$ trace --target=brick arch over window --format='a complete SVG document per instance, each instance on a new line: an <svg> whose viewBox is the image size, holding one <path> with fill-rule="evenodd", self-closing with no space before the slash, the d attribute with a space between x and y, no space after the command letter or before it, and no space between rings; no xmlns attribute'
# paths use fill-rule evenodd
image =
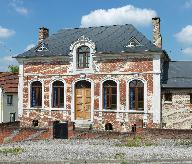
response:
<svg viewBox="0 0 192 164"><path fill-rule="evenodd" d="M41 108L42 106L42 83L39 81L35 81L31 83L31 93L30 97L31 103L31 107L36 107Z"/></svg>
<svg viewBox="0 0 192 164"><path fill-rule="evenodd" d="M132 110L136 110L143 111L144 109L144 83L140 80L132 80L129 84L129 109Z"/></svg>
<svg viewBox="0 0 192 164"><path fill-rule="evenodd" d="M117 109L117 83L115 81L111 80L106 80L108 81L103 82L103 108L106 109Z"/></svg>
<svg viewBox="0 0 192 164"><path fill-rule="evenodd" d="M56 80L58 81L54 81L52 85L52 107L55 108L64 108L64 83L62 81Z"/></svg>

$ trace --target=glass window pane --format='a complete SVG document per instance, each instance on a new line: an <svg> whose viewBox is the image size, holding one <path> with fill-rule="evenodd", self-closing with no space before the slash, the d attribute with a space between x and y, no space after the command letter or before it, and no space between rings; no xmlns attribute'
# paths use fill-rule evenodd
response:
<svg viewBox="0 0 192 164"><path fill-rule="evenodd" d="M117 88L116 87L112 87L112 94L115 95L117 94Z"/></svg>
<svg viewBox="0 0 192 164"><path fill-rule="evenodd" d="M105 110L107 107L107 88L104 88L103 95L103 106Z"/></svg>
<svg viewBox="0 0 192 164"><path fill-rule="evenodd" d="M144 99L143 94L143 88L138 88L138 101L143 101L143 97Z"/></svg>
<svg viewBox="0 0 192 164"><path fill-rule="evenodd" d="M117 96L116 95L112 95L112 100L111 104L117 104Z"/></svg>
<svg viewBox="0 0 192 164"><path fill-rule="evenodd" d="M144 101L138 101L138 108L141 110L143 110L144 106Z"/></svg>
<svg viewBox="0 0 192 164"><path fill-rule="evenodd" d="M130 99L130 103L129 101L130 105L130 109L134 109L135 107L135 89L134 88L130 88L130 97L129 95Z"/></svg>

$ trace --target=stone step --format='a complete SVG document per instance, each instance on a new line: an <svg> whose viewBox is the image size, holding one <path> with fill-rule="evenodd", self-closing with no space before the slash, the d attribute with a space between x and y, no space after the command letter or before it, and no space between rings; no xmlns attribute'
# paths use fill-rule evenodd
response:
<svg viewBox="0 0 192 164"><path fill-rule="evenodd" d="M75 130L80 129L84 130L88 130L91 129L92 125L93 124L77 124L76 122L75 126Z"/></svg>

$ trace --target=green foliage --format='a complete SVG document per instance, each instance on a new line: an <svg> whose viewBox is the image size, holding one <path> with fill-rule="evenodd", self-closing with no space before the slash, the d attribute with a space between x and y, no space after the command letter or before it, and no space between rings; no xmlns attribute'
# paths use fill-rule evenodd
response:
<svg viewBox="0 0 192 164"><path fill-rule="evenodd" d="M120 160L120 159L124 159L125 155L125 153L116 153L114 158Z"/></svg>
<svg viewBox="0 0 192 164"><path fill-rule="evenodd" d="M185 146L189 147L192 146L192 140L179 140L176 142L176 146Z"/></svg>
<svg viewBox="0 0 192 164"><path fill-rule="evenodd" d="M141 136L136 136L132 138L128 138L127 141L126 146L131 147L136 147L147 146L151 146L154 144L148 140L143 139Z"/></svg>
<svg viewBox="0 0 192 164"><path fill-rule="evenodd" d="M124 161L122 162L120 163L122 164L128 164L128 162Z"/></svg>
<svg viewBox="0 0 192 164"><path fill-rule="evenodd" d="M5 155L10 154L17 155L23 152L23 149L19 147L15 147L13 148L4 148L0 149L0 153L5 154Z"/></svg>
<svg viewBox="0 0 192 164"><path fill-rule="evenodd" d="M9 72L15 73L19 73L19 66L15 65L10 65L8 66Z"/></svg>

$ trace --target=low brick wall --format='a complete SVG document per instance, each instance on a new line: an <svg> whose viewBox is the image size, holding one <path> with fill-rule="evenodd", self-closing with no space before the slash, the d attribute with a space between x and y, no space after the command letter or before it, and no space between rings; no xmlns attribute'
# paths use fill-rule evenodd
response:
<svg viewBox="0 0 192 164"><path fill-rule="evenodd" d="M181 129L154 129L146 128L148 129L144 129L140 132L138 133L145 137L152 138L156 138L171 139L192 139L192 130L188 129L185 130Z"/></svg>
<svg viewBox="0 0 192 164"><path fill-rule="evenodd" d="M0 129L9 128L19 128L20 126L20 122L19 121L15 121L15 122L1 123L0 124Z"/></svg>

